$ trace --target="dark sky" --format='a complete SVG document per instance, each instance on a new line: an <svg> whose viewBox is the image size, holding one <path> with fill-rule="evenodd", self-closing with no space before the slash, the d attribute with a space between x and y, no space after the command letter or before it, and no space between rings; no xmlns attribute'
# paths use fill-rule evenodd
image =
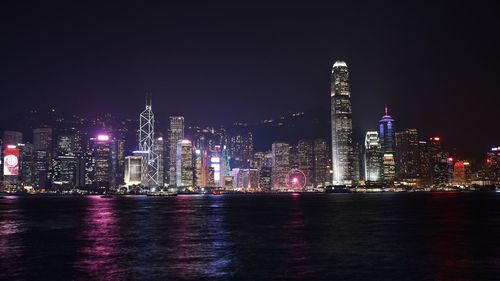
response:
<svg viewBox="0 0 500 281"><path fill-rule="evenodd" d="M498 8L486 2L472 1L462 4L458 1L418 1L412 4L406 1L358 3L354 1L291 2L219 1L164 1L160 4L124 0L112 3L108 1L40 1L36 3L11 1L0 8L1 53L0 74L3 120L15 113L35 107L51 106L64 111L89 115L107 112L136 116L143 107L145 90L152 90L154 97L154 109L158 117L164 120L171 114L183 114L189 124L226 123L234 120L255 121L287 111L329 107L330 73L333 62L338 59L346 61L350 69L355 128L360 131L374 129L383 111L384 104L388 104L399 128L417 127L423 135L440 134L446 142L456 147L465 155L483 153L488 147L500 144L500 130L496 127L500 97L500 41Z"/></svg>

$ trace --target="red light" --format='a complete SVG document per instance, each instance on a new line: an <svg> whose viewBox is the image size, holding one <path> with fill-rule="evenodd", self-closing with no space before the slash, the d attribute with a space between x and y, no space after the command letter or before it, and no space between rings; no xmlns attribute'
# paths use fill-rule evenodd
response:
<svg viewBox="0 0 500 281"><path fill-rule="evenodd" d="M440 137L433 137L429 139L436 141L440 141Z"/></svg>
<svg viewBox="0 0 500 281"><path fill-rule="evenodd" d="M450 162L453 162L453 158L449 157L451 158L448 158L449 163Z"/></svg>

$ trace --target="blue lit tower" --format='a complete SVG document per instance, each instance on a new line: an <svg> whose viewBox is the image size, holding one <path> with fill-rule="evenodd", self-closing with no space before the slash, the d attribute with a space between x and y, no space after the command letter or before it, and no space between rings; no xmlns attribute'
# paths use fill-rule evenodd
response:
<svg viewBox="0 0 500 281"><path fill-rule="evenodd" d="M332 145L332 158L333 180L333 184L342 184L351 185L353 178L353 152L352 129L352 118L351 99L348 68L345 62L341 61L336 61L332 68L331 85L331 123Z"/></svg>
<svg viewBox="0 0 500 281"><path fill-rule="evenodd" d="M379 132L380 144L381 152L383 160L383 178L385 182L390 182L394 180L396 171L395 166L395 156L394 158L395 150L395 141L394 120L388 113L388 108L389 107L385 106L384 115L379 122Z"/></svg>

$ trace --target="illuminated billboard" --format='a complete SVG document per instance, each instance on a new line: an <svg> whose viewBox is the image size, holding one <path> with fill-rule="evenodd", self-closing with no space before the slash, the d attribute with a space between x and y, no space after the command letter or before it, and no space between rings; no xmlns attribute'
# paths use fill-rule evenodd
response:
<svg viewBox="0 0 500 281"><path fill-rule="evenodd" d="M5 148L4 153L4 175L9 176L18 176L19 174L19 148L13 145L9 145Z"/></svg>

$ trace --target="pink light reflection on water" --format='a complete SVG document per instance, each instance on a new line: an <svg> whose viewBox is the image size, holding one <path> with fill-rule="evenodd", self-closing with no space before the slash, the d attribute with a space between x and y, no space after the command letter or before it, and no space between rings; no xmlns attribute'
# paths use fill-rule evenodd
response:
<svg viewBox="0 0 500 281"><path fill-rule="evenodd" d="M122 247L120 244L123 240L120 234L118 215L115 210L116 198L102 198L98 196L88 196L88 206L85 212L84 225L82 228L82 232L79 238L83 246L80 252L80 258L75 265L76 269L82 272L86 279L93 280L121 280L125 279L125 270L120 261L123 257L121 251Z"/></svg>

